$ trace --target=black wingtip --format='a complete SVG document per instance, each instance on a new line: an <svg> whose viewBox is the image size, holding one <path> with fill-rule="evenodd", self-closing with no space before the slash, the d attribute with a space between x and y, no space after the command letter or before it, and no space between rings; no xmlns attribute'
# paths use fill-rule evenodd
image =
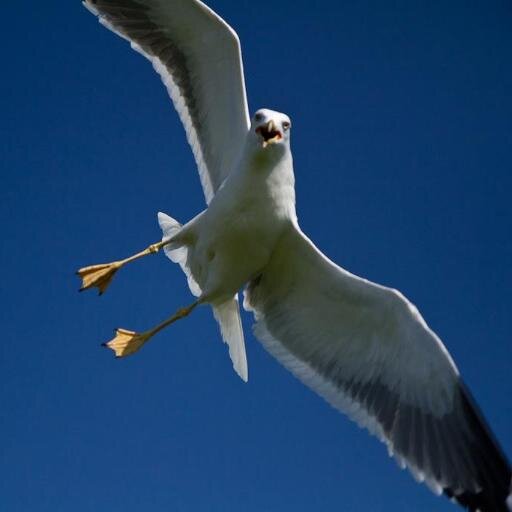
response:
<svg viewBox="0 0 512 512"><path fill-rule="evenodd" d="M443 489L444 494L453 499L464 508L472 512L512 512L512 469L504 453L489 427L466 385L461 380L459 389L462 409L467 422L471 428L474 441L472 446L473 450L473 456L478 464L479 472L478 478L481 486L480 492L465 491L461 493L456 493L450 488Z"/></svg>
<svg viewBox="0 0 512 512"><path fill-rule="evenodd" d="M505 496L497 496L487 488L478 493L464 492L455 496L452 490L447 488L448 489L443 489L444 494L453 501L461 506L465 509L471 512L512 512L512 508L509 506L512 502Z"/></svg>

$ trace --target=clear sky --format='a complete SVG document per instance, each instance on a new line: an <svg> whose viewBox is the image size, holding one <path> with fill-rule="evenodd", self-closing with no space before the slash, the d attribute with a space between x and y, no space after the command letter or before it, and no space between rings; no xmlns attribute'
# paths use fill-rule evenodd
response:
<svg viewBox="0 0 512 512"><path fill-rule="evenodd" d="M266 353L250 332L251 317L244 315L250 378L246 385L234 373L209 309L204 307L162 334L131 359L117 360L99 346L117 326L138 330L148 328L191 300L183 274L161 254L124 269L104 296L76 293L80 283L73 273L79 266L117 259L160 239L155 212L162 210L185 221L205 207L190 149L166 92L150 65L123 41L99 26L78 1L48 2L32 1L3 4L0 148L1 283L0 406L0 509L7 511L183 512L426 511L456 510L448 501L434 496L388 458L384 447L299 383ZM400 290L413 301L446 344L509 457L512 453L511 371L512 207L510 201L512 181L512 7L508 1L327 1L323 2L214 0L209 4L228 20L241 36L251 112L263 106L286 112L292 117L298 212L303 229L327 255L352 272Z"/></svg>

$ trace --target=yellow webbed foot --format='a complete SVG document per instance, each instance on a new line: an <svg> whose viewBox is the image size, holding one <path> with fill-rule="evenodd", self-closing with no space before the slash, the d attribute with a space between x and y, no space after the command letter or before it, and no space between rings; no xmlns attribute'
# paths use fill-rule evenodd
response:
<svg viewBox="0 0 512 512"><path fill-rule="evenodd" d="M82 291L93 287L97 287L99 291L99 295L103 294L106 289L109 285L117 271L121 265L117 262L106 264L101 264L84 267L78 270L77 273L82 279L82 286L79 291Z"/></svg>
<svg viewBox="0 0 512 512"><path fill-rule="evenodd" d="M116 358L124 357L132 354L139 350L153 334L151 332L139 333L120 328L115 330L116 336L110 341L102 345L114 351Z"/></svg>

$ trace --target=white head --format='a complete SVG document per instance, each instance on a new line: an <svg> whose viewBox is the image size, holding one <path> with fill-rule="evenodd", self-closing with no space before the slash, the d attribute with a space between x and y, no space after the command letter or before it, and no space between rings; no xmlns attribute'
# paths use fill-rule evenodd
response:
<svg viewBox="0 0 512 512"><path fill-rule="evenodd" d="M260 149L266 151L271 151L282 150L289 146L291 123L290 118L285 114L267 109L259 109L253 116L251 124L250 133L251 140L255 142Z"/></svg>

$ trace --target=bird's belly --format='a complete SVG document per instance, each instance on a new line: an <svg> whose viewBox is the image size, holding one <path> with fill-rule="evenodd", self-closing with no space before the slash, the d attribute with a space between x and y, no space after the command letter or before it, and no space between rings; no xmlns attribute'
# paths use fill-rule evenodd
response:
<svg viewBox="0 0 512 512"><path fill-rule="evenodd" d="M250 214L246 215L242 213L235 216L231 216L230 220L215 224L207 231L208 235L200 238L194 251L192 265L198 273L198 281L208 302L215 303L221 303L230 298L246 283L261 271L268 261L277 240L279 231L276 224L265 219L257 218Z"/></svg>

